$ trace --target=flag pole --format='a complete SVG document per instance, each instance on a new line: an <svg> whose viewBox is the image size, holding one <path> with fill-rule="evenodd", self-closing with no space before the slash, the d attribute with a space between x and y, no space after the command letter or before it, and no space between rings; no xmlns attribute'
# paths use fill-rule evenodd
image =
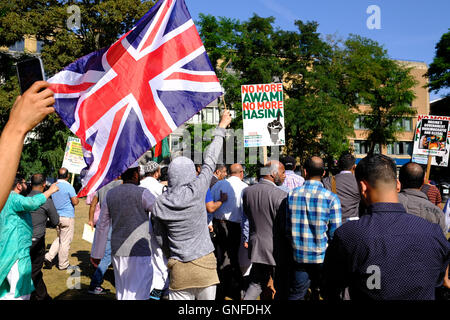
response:
<svg viewBox="0 0 450 320"><path fill-rule="evenodd" d="M432 159L432 155L429 153L428 157L427 166L426 170L425 179L427 182L428 184L430 172Z"/></svg>

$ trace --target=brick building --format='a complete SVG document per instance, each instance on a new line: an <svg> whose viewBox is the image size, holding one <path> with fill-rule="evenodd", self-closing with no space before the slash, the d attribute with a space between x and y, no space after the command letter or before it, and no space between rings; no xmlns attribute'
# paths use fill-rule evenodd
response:
<svg viewBox="0 0 450 320"><path fill-rule="evenodd" d="M405 131L397 135L397 142L388 145L376 146L375 150L391 157L395 160L397 165L400 166L410 161L412 156L414 132L417 120L416 116L401 119L401 125ZM397 61L401 64L407 67L412 68L411 73L417 82L413 89L416 97L410 106L416 110L418 114L430 114L430 105L428 89L423 87L428 83L428 79L423 75L428 71L427 63L411 61ZM350 142L354 149L357 162L366 156L369 147L367 140L368 130L362 127L361 122L363 115L359 115L354 123L355 137L350 137ZM370 105L361 104L360 109L362 113L370 111Z"/></svg>

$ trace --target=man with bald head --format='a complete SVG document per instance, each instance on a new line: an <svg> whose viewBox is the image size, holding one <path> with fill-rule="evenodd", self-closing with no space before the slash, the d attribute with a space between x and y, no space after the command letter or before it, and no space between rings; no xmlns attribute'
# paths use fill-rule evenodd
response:
<svg viewBox="0 0 450 320"><path fill-rule="evenodd" d="M424 180L425 171L423 170L422 166L416 163L411 162L402 166L399 174L399 178L401 185L401 191L399 194L399 201L404 207L408 213L421 217L433 223L438 224L446 235L448 229L447 228L445 220L445 216L442 210L428 200L427 195L420 190Z"/></svg>
<svg viewBox="0 0 450 320"><path fill-rule="evenodd" d="M240 300L240 294L242 278L239 265L238 256L241 240L241 224L243 215L242 196L242 192L248 185L242 181L244 177L244 170L241 164L235 163L230 166L230 177L222 180L218 180L211 189L212 196L214 201L219 201L221 198L221 194L227 194L228 198L214 213L213 224L213 229L216 234L215 241L215 251L220 284L217 289L216 300L222 300L226 295L234 300Z"/></svg>
<svg viewBox="0 0 450 320"><path fill-rule="evenodd" d="M51 268L53 259L58 255L58 266L59 270L66 270L69 266L69 252L71 243L73 239L75 221L74 223L75 211L74 207L80 202L72 185L68 182L69 178L69 173L67 168L60 168L58 171L58 183L59 191L53 194L52 198L55 207L59 215L60 219L57 229L57 237L53 242L45 257L44 263L46 268Z"/></svg>
<svg viewBox="0 0 450 320"><path fill-rule="evenodd" d="M330 300L339 299L341 291L348 286L351 300L435 300L435 288L442 284L445 272L450 260L450 245L439 226L414 215L408 214L403 206L398 200L398 191L400 183L397 179L395 162L385 155L375 154L363 158L357 165L355 173L362 199L367 206L367 213L358 220L347 222L337 230L327 250L324 265L324 284L323 289L324 297Z"/></svg>
<svg viewBox="0 0 450 320"><path fill-rule="evenodd" d="M283 183L285 179L285 169L283 164L275 159L267 163L261 170L262 179L260 179L259 183L246 188L243 192L243 199L244 213L247 215L249 223L249 240L248 245L250 258L252 263L252 267L250 273L250 284L244 296L244 300L256 300L266 286L271 276L274 281L274 285L278 295L277 299L284 291L279 289L282 283L278 281L280 274L280 264L283 259L283 253L286 248L284 240L284 236L286 205L286 201L287 193L279 188Z"/></svg>
<svg viewBox="0 0 450 320"><path fill-rule="evenodd" d="M286 228L288 237L291 241L293 248L294 269L292 275L289 294L289 300L303 300L307 292L308 288L311 288L312 295L311 299L319 300L319 290L322 273L322 266L327 246L328 240L332 238L334 232L342 223L341 204L338 196L325 188L322 183L321 180L325 173L323 160L320 157L314 156L307 159L304 165L304 172L306 181L304 185L291 191L288 196L287 228Z"/></svg>

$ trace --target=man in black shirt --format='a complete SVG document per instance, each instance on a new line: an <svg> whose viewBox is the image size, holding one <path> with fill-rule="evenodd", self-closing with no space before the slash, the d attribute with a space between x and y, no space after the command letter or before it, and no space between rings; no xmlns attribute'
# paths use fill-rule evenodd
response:
<svg viewBox="0 0 450 320"><path fill-rule="evenodd" d="M30 300L47 300L51 299L47 293L47 289L43 280L42 267L44 262L45 250L45 237L47 222L50 227L56 227L59 222L59 216L51 198L49 197L45 203L40 208L35 211L31 212L33 230L32 245L30 250L30 254L32 263L32 279L34 284L35 290L31 295ZM31 178L32 191L27 195L30 197L44 192L46 181L45 177L41 174L34 174Z"/></svg>

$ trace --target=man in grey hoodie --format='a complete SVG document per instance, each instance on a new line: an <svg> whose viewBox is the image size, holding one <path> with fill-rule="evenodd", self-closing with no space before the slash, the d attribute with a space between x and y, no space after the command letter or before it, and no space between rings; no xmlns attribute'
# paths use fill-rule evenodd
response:
<svg viewBox="0 0 450 320"><path fill-rule="evenodd" d="M169 295L169 300L215 300L216 286L219 282L216 269L216 259L214 255L214 247L211 241L207 221L207 215L205 205L205 198L223 143L223 137L225 137L225 129L231 122L230 112L225 109L218 127L213 133L215 137L207 150L201 172L197 177L193 161L188 158L180 156L174 159L169 166L168 173L168 188L156 201L151 211L153 229L156 239L169 259L168 266L170 274Z"/></svg>

